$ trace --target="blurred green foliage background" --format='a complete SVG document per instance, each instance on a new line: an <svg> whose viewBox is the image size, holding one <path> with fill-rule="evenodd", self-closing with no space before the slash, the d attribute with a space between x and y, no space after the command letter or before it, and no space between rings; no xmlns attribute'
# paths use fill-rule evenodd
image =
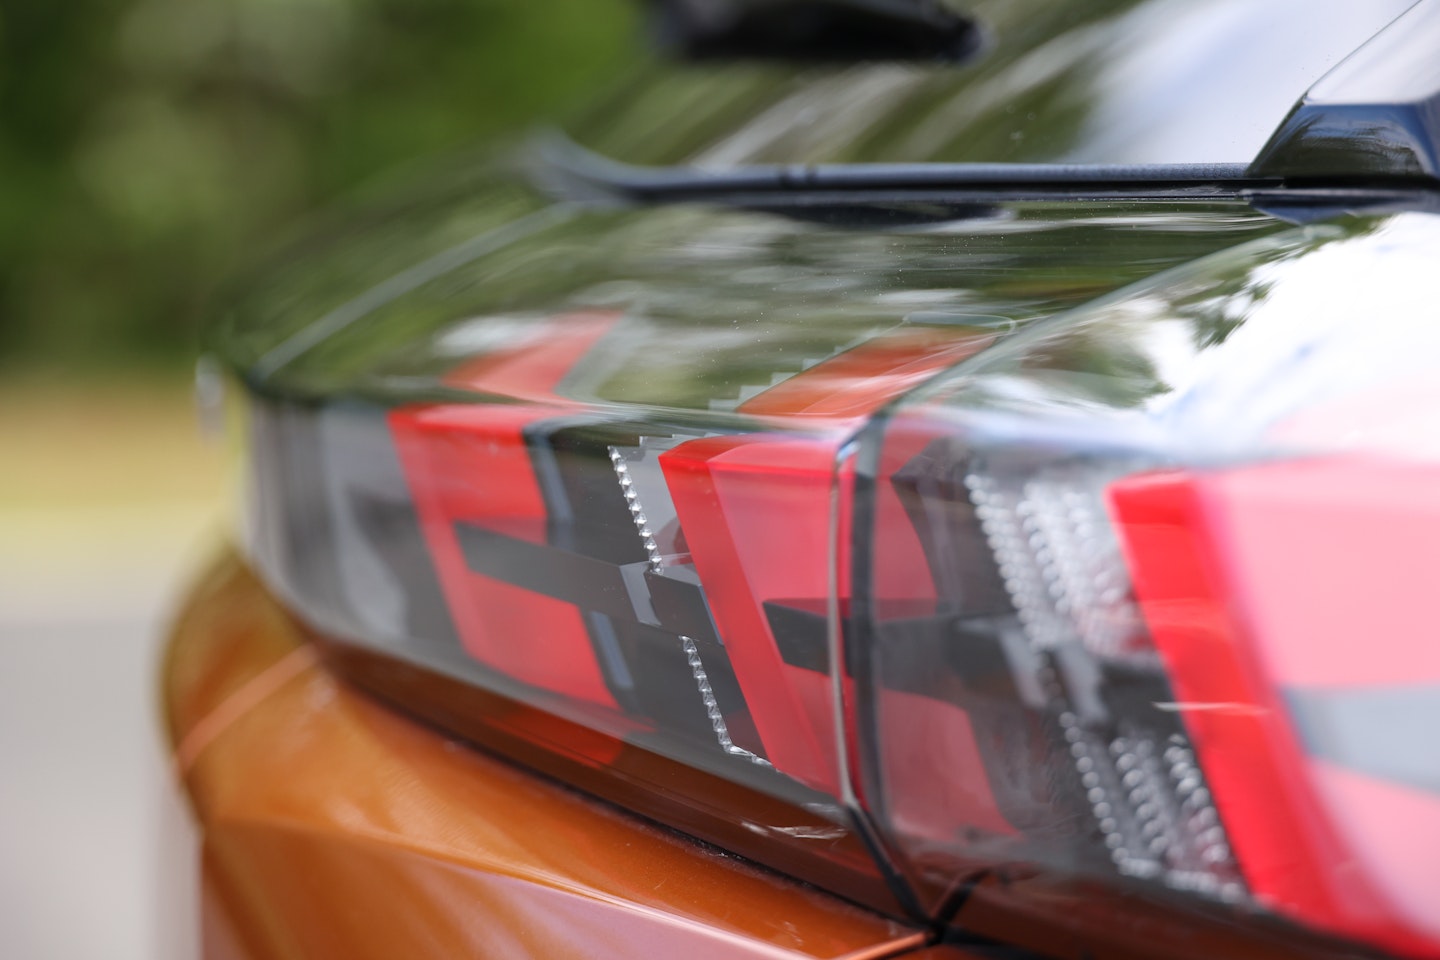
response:
<svg viewBox="0 0 1440 960"><path fill-rule="evenodd" d="M69 0L0 1L0 373L25 365L68 369L175 368L194 351L194 324L216 282L265 246L284 224L413 159L478 142L565 111L570 103L638 52L638 4L630 0Z"/></svg>

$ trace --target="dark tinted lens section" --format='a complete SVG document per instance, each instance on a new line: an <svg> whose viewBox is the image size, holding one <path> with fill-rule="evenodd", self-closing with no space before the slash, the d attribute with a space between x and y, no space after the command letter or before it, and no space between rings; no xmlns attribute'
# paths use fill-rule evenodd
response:
<svg viewBox="0 0 1440 960"><path fill-rule="evenodd" d="M711 435L587 416L535 403L437 405L389 410L357 404L323 406L256 400L251 405L249 544L252 560L345 675L402 707L492 749L691 833L889 912L900 913L891 887L826 784L835 782L830 678L812 666L770 670L783 661L767 628L746 635L748 613L780 594L822 606L832 444L810 440L772 448L761 435ZM772 572L748 580L741 568L757 553L774 557ZM789 492L767 497L769 472L782 463L789 471Z"/></svg>
<svg viewBox="0 0 1440 960"><path fill-rule="evenodd" d="M941 899L957 880L981 868L1012 862L1046 864L1084 873L1143 878L1225 899L1243 896L1243 887L1181 721L1168 679L1131 598L1129 581L1103 501L1105 482L1134 468L1131 463L1015 444L996 450L973 447L916 417L893 422L872 458L859 527L874 539L857 569L862 673L861 721L874 729L873 747L862 755L869 791L922 889Z"/></svg>
<svg viewBox="0 0 1440 960"><path fill-rule="evenodd" d="M662 367L644 320L601 310L536 321L478 325L471 347L425 402L382 408L353 401L318 404L258 399L253 406L253 552L256 564L350 677L440 725L687 830L874 905L898 911L900 896L850 826L857 811L843 807L836 706L838 686L830 645L832 608L850 616L851 485L841 452L859 425L884 404L992 341L990 329L903 323L852 343L765 352L713 382L683 407L597 399L593 387L620 375L642 390L696 389L690 378L645 378L641 361ZM934 591L904 598L922 622L934 611Z"/></svg>
<svg viewBox="0 0 1440 960"><path fill-rule="evenodd" d="M361 404L296 404L254 399L248 409L249 452L244 536L256 565L274 588L313 626L339 636L362 636L375 645L445 651L456 647L456 634L382 409Z"/></svg>

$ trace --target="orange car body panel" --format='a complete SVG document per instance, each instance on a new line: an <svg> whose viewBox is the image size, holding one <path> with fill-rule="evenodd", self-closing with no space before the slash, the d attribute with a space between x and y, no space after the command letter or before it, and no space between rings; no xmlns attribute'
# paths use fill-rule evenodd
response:
<svg viewBox="0 0 1440 960"><path fill-rule="evenodd" d="M877 958L913 950L925 944L925 934L674 834L479 752L374 702L330 676L289 617L239 561L228 555L193 590L175 628L164 672L165 708L178 768L203 831L203 933L206 956L239 960L494 957Z"/></svg>

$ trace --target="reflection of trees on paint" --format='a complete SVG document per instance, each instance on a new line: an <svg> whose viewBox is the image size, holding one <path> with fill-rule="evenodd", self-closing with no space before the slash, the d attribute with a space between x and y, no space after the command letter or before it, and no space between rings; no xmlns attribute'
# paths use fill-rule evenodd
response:
<svg viewBox="0 0 1440 960"><path fill-rule="evenodd" d="M1053 328L1039 331L1024 349L987 367L979 379L960 378L955 393L965 402L995 406L1087 411L1141 409L1184 385L1168 381L1169 371L1187 375L1199 354L1222 348L1228 339L1261 311L1264 303L1292 266L1329 244L1374 232L1384 219L1352 218L1309 231L1289 230L1198 263L1121 292L1115 303L1102 302L1057 321ZM1006 392L1012 374L1022 377L1027 386L1023 397Z"/></svg>
<svg viewBox="0 0 1440 960"><path fill-rule="evenodd" d="M1193 204L1096 202L1080 206L1038 203L1014 205L997 218L890 231L826 226L774 214L689 206L578 212L451 268L317 341L284 368L284 382L309 392L432 379L457 362L451 344L486 343L487 331L507 331L575 310L619 311L625 319L596 346L582 391L609 401L706 409L710 402L807 367L860 340L903 323L966 325L965 317L1002 318L1022 327L1212 252L1286 227L1237 203ZM363 232L342 231L348 241L312 260L281 260L279 271L239 300L222 335L228 357L250 364L301 328L296 312L310 318L355 295L376 252ZM525 215L539 201L522 187L461 189L465 202L406 205L408 216L379 221L387 253L414 262L434 254L438 237ZM1118 362L1131 351L1097 345L1089 364Z"/></svg>
<svg viewBox="0 0 1440 960"><path fill-rule="evenodd" d="M1131 0L1057 4L1043 0L983 0L962 5L985 28L989 42L981 56L956 68L908 64L799 70L767 66L708 66L678 70L661 62L643 68L575 124L574 132L588 147L638 163L859 162L883 160L1016 162L1057 159L1077 147L1104 70L1139 40L1115 21L1144 4Z"/></svg>

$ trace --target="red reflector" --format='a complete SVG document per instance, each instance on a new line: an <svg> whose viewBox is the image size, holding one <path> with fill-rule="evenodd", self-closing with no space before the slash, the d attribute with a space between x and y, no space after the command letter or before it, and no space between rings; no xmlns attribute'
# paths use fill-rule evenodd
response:
<svg viewBox="0 0 1440 960"><path fill-rule="evenodd" d="M808 669L784 656L772 631L766 605L803 601L821 618L829 591L829 536L835 443L753 435L693 440L662 455L661 462L698 573L706 589L715 623L725 644L766 753L778 769L827 792L838 789L831 683L828 671ZM823 644L823 630L813 638Z"/></svg>
<svg viewBox="0 0 1440 960"><path fill-rule="evenodd" d="M526 425L555 414L553 409L533 406L442 407L396 411L389 416L399 456L409 479L415 507L463 646L474 659L528 685L585 702L615 708L616 700L606 688L580 612L575 605L472 570L457 532L457 524L538 545L546 541L547 517L522 433Z"/></svg>
<svg viewBox="0 0 1440 960"><path fill-rule="evenodd" d="M428 543L464 648L478 661L524 683L577 700L613 708L617 703L605 684L579 610L574 605L476 572L467 563L455 526L460 523L525 542L544 544L548 515L525 441L525 428L574 404L555 395L556 385L615 322L615 314L597 313L562 316L534 329L517 345L495 352L452 373L450 382L476 390L542 402L512 405L448 405L395 410L389 419L423 532Z"/></svg>
<svg viewBox="0 0 1440 960"><path fill-rule="evenodd" d="M740 413L787 430L804 417L804 431L735 433L622 419L577 399L566 380L618 320L613 314L585 313L539 323L453 372L446 383L512 401L403 408L388 415L396 446L462 647L476 662L502 678L557 697L567 717L585 705L602 712L582 719L617 735L650 726L660 739L692 737L682 755L700 747L776 770L830 796L839 791L834 695L827 629L832 572L840 571L840 598L849 596L850 511L833 509L838 451L855 422L920 381L989 343L992 335L963 329L899 328L821 360L736 404Z"/></svg>
<svg viewBox="0 0 1440 960"><path fill-rule="evenodd" d="M1433 892L1440 883L1440 797L1382 781L1370 769L1395 778L1437 767L1432 735L1390 727L1370 742L1334 699L1338 692L1440 680L1440 645L1434 642L1428 600L1440 562L1440 471L1411 464L1326 460L1282 463L1206 474L1166 473L1129 478L1112 484L1109 492L1136 593L1156 645L1162 654L1182 713L1248 883L1258 900L1313 924L1406 951L1434 953L1433 940L1440 932L1432 902L1417 912L1418 888ZM1404 813L1409 842L1397 842L1394 817Z"/></svg>

